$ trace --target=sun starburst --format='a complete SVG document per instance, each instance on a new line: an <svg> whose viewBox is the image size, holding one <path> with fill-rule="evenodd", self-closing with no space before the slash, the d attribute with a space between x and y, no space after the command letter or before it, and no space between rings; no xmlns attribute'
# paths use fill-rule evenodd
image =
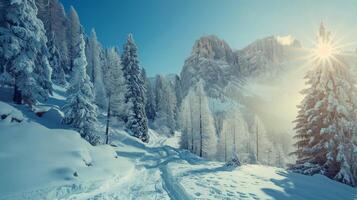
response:
<svg viewBox="0 0 357 200"><path fill-rule="evenodd" d="M337 34L332 34L326 30L324 25L321 23L319 31L318 31L316 39L312 41L312 48L302 48L302 56L299 58L306 61L306 67L313 65L314 66L321 66L319 65L329 66L335 64L344 65L346 64L345 60L357 59L357 53L345 51L349 48L354 47L357 43L346 42L343 37L337 36Z"/></svg>

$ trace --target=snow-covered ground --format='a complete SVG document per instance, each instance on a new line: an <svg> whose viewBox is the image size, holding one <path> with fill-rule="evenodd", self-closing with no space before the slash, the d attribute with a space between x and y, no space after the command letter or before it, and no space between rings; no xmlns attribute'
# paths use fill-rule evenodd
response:
<svg viewBox="0 0 357 200"><path fill-rule="evenodd" d="M104 185L111 185L111 182L116 182L134 170L134 163L129 160L122 157L118 157L115 150L110 146L103 145L94 147L81 138L78 133L70 130L60 129L49 129L37 123L30 119L26 118L21 123L14 121L7 120L11 115L4 120L0 121L0 199L46 199L61 198L66 199L71 194L91 190L86 183L93 182L97 183L97 187L107 187ZM20 111L0 101L1 114L10 109L18 116Z"/></svg>
<svg viewBox="0 0 357 200"><path fill-rule="evenodd" d="M179 133L174 137L168 138L152 130L149 132L151 140L149 144L145 144L118 128L111 129L112 135L110 139L112 145L91 146L75 132L62 127L58 120L61 115L60 111L55 109L64 100L59 87L55 93L48 106L50 110L54 110L52 114L46 113L41 118L34 115L24 106L15 107L0 101L0 116L6 119L0 120L0 200L32 199L36 200L47 199L136 199L150 200L155 199L171 199L175 200L186 199L314 199L333 200L338 199L357 200L357 189L338 183L321 176L312 177L291 173L283 169L256 165L245 165L233 170L225 167L222 163L203 160L187 151L178 149ZM12 117L19 118L21 122L12 120Z"/></svg>

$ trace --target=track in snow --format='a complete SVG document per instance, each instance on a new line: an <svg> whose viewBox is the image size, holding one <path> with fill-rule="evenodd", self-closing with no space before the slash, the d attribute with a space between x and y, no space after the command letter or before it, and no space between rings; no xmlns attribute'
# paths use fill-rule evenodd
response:
<svg viewBox="0 0 357 200"><path fill-rule="evenodd" d="M182 160L177 150L171 147L167 146L161 147L147 147L147 154L143 154L130 152L118 152L118 156L126 156L132 159L135 157L137 169L139 169L144 172L152 175L148 176L144 176L144 181L139 175L134 184L139 184L130 188L131 193L135 194L137 191L137 187L140 187L141 184L147 187L151 184L155 184L156 193L161 197L156 199L189 200L189 195L185 191L178 181L171 174L167 168L168 163L175 162L181 162ZM151 199L147 196L142 194L144 191L140 191L141 194L147 198L143 199ZM141 199L136 196L135 199Z"/></svg>

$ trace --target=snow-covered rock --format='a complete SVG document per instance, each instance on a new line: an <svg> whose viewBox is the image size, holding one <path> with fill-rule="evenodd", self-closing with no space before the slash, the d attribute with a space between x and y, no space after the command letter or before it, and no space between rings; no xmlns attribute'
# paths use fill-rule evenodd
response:
<svg viewBox="0 0 357 200"><path fill-rule="evenodd" d="M17 109L11 106L10 105L0 101L0 120L2 120L10 122L19 122L23 121L24 118L22 113Z"/></svg>

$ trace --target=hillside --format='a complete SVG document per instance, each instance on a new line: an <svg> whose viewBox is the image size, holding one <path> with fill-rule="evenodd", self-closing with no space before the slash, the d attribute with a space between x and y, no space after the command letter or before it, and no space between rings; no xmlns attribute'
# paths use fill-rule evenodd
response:
<svg viewBox="0 0 357 200"><path fill-rule="evenodd" d="M27 199L170 199L313 199L341 199L352 200L357 198L357 190L319 175L311 177L292 173L283 169L258 165L244 165L235 169L225 167L223 163L204 160L184 150L177 149L178 137L168 138L150 130L150 143L146 144L130 136L120 129L113 129L112 146L102 145L93 147L80 137L78 133L70 130L46 127L47 120L52 117L45 115L41 117L33 116L6 103L0 101L0 111L3 118L0 122L0 164L0 200ZM53 98L60 102L60 94L55 94ZM52 108L57 105L47 105ZM41 125L37 122L46 122ZM23 111L27 109L19 107Z"/></svg>

